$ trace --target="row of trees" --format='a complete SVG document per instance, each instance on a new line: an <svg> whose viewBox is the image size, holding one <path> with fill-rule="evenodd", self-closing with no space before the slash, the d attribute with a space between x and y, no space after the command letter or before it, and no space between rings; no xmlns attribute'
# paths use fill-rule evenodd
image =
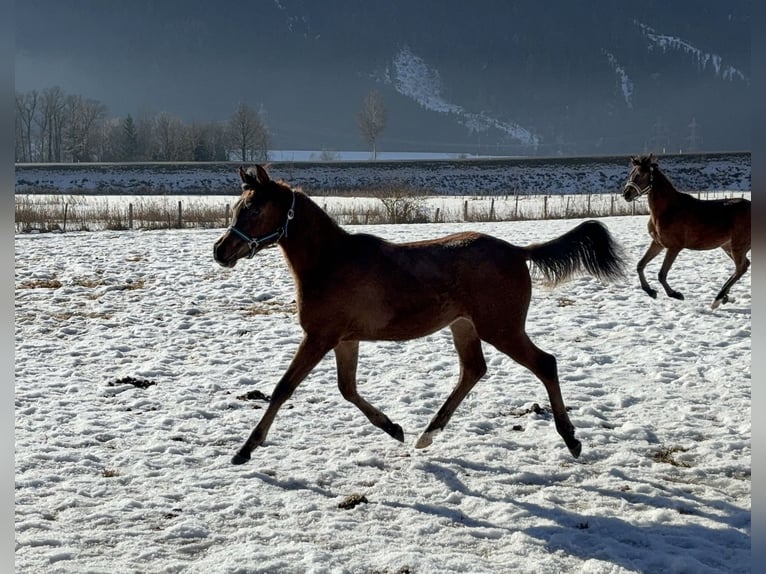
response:
<svg viewBox="0 0 766 574"><path fill-rule="evenodd" d="M15 161L19 163L44 162L215 161L267 161L271 138L261 114L245 103L240 103L227 122L204 122L187 124L169 113L111 118L107 117L107 108L101 102L70 94L57 86L40 91L15 92ZM362 109L356 116L362 138L371 146L374 159L377 154L377 140L386 125L386 110L379 92L373 91L365 97Z"/></svg>
<svg viewBox="0 0 766 574"><path fill-rule="evenodd" d="M66 93L61 87L52 87L42 91L16 92L15 103L15 160L20 163L29 162L207 161L267 161L270 142L270 136L260 114L246 103L241 103L227 122L204 122L188 124L170 114L142 115L135 119L130 115L124 118L108 118L106 106L98 101Z"/></svg>

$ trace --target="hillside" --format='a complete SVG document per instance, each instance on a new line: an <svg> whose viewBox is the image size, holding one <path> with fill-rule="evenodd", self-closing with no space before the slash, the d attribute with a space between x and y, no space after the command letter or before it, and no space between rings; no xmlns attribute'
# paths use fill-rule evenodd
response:
<svg viewBox="0 0 766 574"><path fill-rule="evenodd" d="M629 170L627 156L605 157L426 161L324 162L273 163L269 170L273 177L282 178L310 193L316 194L395 186L402 186L437 195L472 195L596 193L614 193L621 189ZM239 191L238 164L233 163L189 164L95 164L17 165L15 193L136 194L220 194L237 195ZM750 191L751 157L749 153L724 153L720 154L666 156L659 158L660 167L680 190L700 191L731 190Z"/></svg>

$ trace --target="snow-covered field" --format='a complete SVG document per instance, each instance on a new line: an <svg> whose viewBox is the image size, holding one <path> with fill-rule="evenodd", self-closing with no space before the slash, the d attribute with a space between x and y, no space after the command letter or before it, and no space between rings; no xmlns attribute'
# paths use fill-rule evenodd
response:
<svg viewBox="0 0 766 574"><path fill-rule="evenodd" d="M374 188L404 187L432 195L581 194L613 193L621 189L630 170L629 156L603 157L521 158L415 161L335 162L288 162L272 164L269 171L273 178L286 180L310 194L328 194ZM226 194L239 188L238 163L208 163L84 164L17 164L15 168L15 193L120 194L182 194ZM660 166L679 190L692 192L729 190L750 191L751 161L749 152L662 156L658 158Z"/></svg>
<svg viewBox="0 0 766 574"><path fill-rule="evenodd" d="M360 392L405 428L404 446L372 426L337 390L333 356L325 358L280 412L265 445L244 466L230 466L230 458L263 413L264 401L238 399L250 390L270 394L302 335L294 311L291 278L278 250L269 250L228 270L213 263L211 246L222 230L142 231L17 235L15 264L16 572L49 573L289 573L574 572L743 573L751 571L751 273L731 290L736 301L713 311L708 306L733 267L722 251L681 252L668 278L687 300L650 299L640 289L633 268L648 243L645 216L602 218L624 247L630 270L626 279L610 286L582 277L552 290L536 285L527 323L532 340L557 357L564 397L584 448L581 458L573 459L555 430L542 383L508 358L487 346L488 372L428 450L414 450L414 442L455 383L459 365L447 331L408 343L363 343L359 365ZM562 234L581 220L356 227L398 241L429 237L471 227L522 245ZM338 506L355 494L367 500L349 509ZM650 282L657 284L658 259L648 267Z"/></svg>

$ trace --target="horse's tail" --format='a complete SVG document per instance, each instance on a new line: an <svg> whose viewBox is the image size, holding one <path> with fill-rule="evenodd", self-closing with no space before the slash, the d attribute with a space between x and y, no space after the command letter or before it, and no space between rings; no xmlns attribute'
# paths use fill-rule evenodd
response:
<svg viewBox="0 0 766 574"><path fill-rule="evenodd" d="M612 237L606 226L594 219L582 223L560 237L544 243L527 246L525 250L527 258L545 277L546 281L554 285L581 273L586 272L602 280L608 281L623 277L625 273L625 263L621 247Z"/></svg>

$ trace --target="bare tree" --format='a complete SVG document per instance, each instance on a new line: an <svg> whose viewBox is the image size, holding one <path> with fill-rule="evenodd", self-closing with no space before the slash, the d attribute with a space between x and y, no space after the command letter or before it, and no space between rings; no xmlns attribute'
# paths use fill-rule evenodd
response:
<svg viewBox="0 0 766 574"><path fill-rule="evenodd" d="M246 103L240 103L229 122L229 135L232 148L239 152L240 161L264 161L268 160L269 134L259 114Z"/></svg>
<svg viewBox="0 0 766 574"><path fill-rule="evenodd" d="M372 153L373 159L377 159L377 149L376 145L378 137L386 126L387 116L387 112L381 96L379 92L373 90L367 94L364 100L362 109L357 115L357 120L361 134L364 139L372 148Z"/></svg>
<svg viewBox="0 0 766 574"><path fill-rule="evenodd" d="M38 94L35 90L27 93L16 92L16 123L17 127L16 156L17 161L28 162L33 161L32 123L37 112Z"/></svg>
<svg viewBox="0 0 766 574"><path fill-rule="evenodd" d="M182 122L177 118L166 113L160 113L156 120L156 128L158 149L156 159L163 161L179 160L181 153L184 129Z"/></svg>
<svg viewBox="0 0 766 574"><path fill-rule="evenodd" d="M63 132L65 121L66 95L63 89L58 86L44 89L42 95L42 108L41 113L37 115L36 120L38 124L40 141L40 160L50 162L62 160L62 146Z"/></svg>
<svg viewBox="0 0 766 574"><path fill-rule="evenodd" d="M66 136L66 148L73 162L94 160L93 154L95 146L95 135L97 131L97 123L104 119L106 107L98 101L84 98L79 95L71 95L66 98L67 127Z"/></svg>

